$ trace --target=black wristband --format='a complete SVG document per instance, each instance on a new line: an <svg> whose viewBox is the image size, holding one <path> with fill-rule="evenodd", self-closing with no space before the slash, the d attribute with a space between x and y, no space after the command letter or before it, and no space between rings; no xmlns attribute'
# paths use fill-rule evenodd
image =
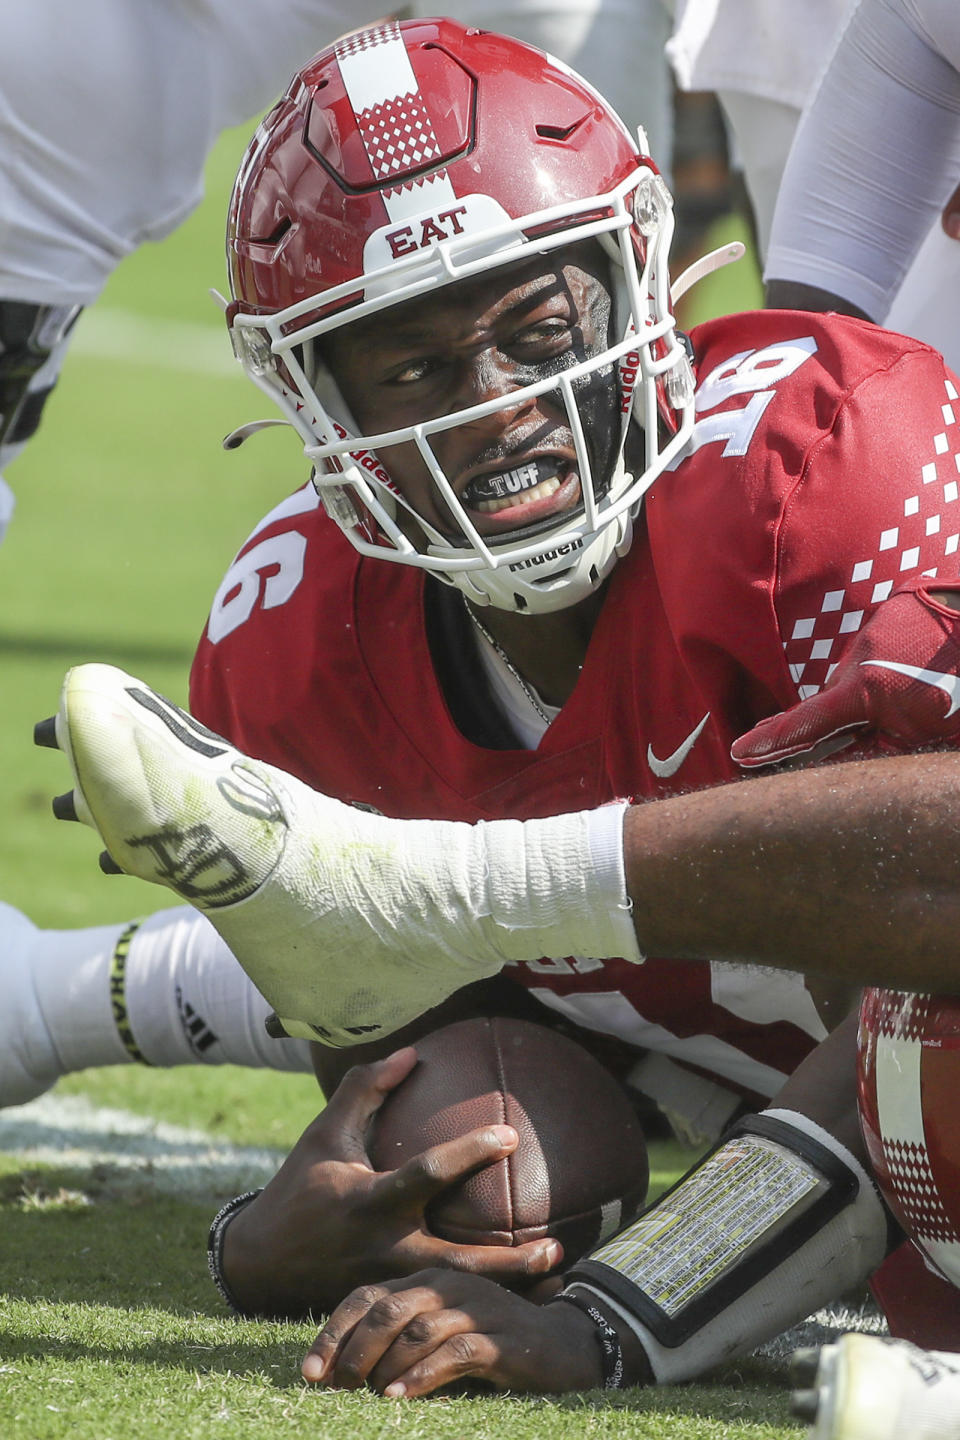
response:
<svg viewBox="0 0 960 1440"><path fill-rule="evenodd" d="M624 1388L624 1366L622 1349L618 1333L599 1309L591 1303L587 1297L564 1291L553 1297L549 1303L561 1301L574 1305L592 1320L596 1328L596 1338L601 1350L602 1385L605 1390L620 1389Z"/></svg>
<svg viewBox="0 0 960 1440"><path fill-rule="evenodd" d="M227 1202L218 1212L212 1221L208 1235L207 1250L207 1258L209 1273L218 1291L229 1307L238 1315L243 1313L224 1278L222 1264L224 1240L227 1228L239 1212L262 1193L262 1187L238 1195Z"/></svg>

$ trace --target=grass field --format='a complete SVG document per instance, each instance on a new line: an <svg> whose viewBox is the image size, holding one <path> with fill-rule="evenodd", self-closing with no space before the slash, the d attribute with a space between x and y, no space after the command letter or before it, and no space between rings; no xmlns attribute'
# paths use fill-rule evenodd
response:
<svg viewBox="0 0 960 1440"><path fill-rule="evenodd" d="M299 1381L298 1362L311 1327L238 1323L228 1319L205 1274L204 1239L210 1215L224 1196L265 1175L316 1110L312 1080L227 1070L156 1072L127 1068L72 1076L36 1105L0 1114L0 1435L26 1440L230 1437L484 1437L506 1440L632 1436L682 1440L795 1435L780 1375L753 1362L722 1374L714 1385L654 1393L539 1399L476 1397L393 1404L368 1396L310 1392ZM131 258L120 268L99 305L84 316L62 380L37 439L9 476L19 496L18 515L0 555L0 807L0 894L44 925L65 927L118 920L162 906L164 893L128 879L101 876L89 832L52 822L48 799L68 784L62 760L31 745L32 723L55 710L62 673L72 663L96 659L121 664L183 701L190 656L211 596L233 551L266 508L298 484L304 473L292 435L271 431L229 456L218 447L221 436L265 404L237 371L207 286L223 286L222 217L243 136L225 136L210 162L207 202L176 236ZM750 272L710 281L702 303L709 312L740 308L756 297ZM671 1179L683 1157L667 1149L654 1155L657 1184Z"/></svg>

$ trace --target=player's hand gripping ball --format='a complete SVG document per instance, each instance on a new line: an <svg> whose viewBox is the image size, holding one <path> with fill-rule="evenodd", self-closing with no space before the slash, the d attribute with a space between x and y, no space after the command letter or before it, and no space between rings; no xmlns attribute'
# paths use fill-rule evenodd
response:
<svg viewBox="0 0 960 1440"><path fill-rule="evenodd" d="M643 1131L625 1091L602 1065L579 1044L543 1026L511 1018L465 1020L446 1027L415 1043L420 1064L385 1102L374 1121L368 1150L377 1169L392 1169L426 1148L491 1123L512 1125L521 1137L515 1152L452 1187L430 1205L426 1216L435 1234L458 1243L516 1244L546 1236L556 1237L564 1247L565 1266L636 1216L647 1193L649 1170Z"/></svg>

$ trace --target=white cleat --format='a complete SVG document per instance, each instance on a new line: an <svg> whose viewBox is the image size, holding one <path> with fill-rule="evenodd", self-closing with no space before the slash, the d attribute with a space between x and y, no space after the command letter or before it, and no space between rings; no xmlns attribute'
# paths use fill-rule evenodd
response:
<svg viewBox="0 0 960 1440"><path fill-rule="evenodd" d="M462 931L460 879L483 886L486 864L469 825L390 821L325 797L283 772L246 756L140 681L110 666L89 663L67 672L55 724L55 741L70 760L76 788L53 803L56 815L93 825L121 870L169 888L205 913L291 1034L343 1046L398 1028L468 982L496 972L507 958ZM49 721L37 727L37 743L51 744L54 733Z"/></svg>
<svg viewBox="0 0 960 1440"><path fill-rule="evenodd" d="M285 846L287 827L280 801L269 778L269 767L248 760L225 741L143 683L109 665L89 664L70 669L65 678L55 725L56 745L67 754L76 782L74 791L53 801L56 818L78 820L98 830L108 848L105 869L117 869L166 886L202 910L239 903L254 893L274 868Z"/></svg>
<svg viewBox="0 0 960 1440"><path fill-rule="evenodd" d="M844 1335L841 1340L820 1350L797 1351L792 1362L793 1382L802 1387L793 1392L793 1409L800 1417L813 1422L809 1440L960 1440L960 1354L922 1350L907 1341L860 1333Z"/></svg>
<svg viewBox="0 0 960 1440"><path fill-rule="evenodd" d="M14 907L0 901L0 986L3 995L2 1014L3 1035L0 1039L0 1108L24 1104L47 1091L61 1075L62 1069L44 1020L36 993L32 952L34 939L39 932L30 920Z"/></svg>

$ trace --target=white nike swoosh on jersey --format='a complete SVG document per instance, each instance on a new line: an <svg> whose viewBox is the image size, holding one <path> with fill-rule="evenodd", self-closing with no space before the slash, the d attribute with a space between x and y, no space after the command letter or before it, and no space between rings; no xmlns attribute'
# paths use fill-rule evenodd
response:
<svg viewBox="0 0 960 1440"><path fill-rule="evenodd" d="M689 754L710 717L709 710L697 725L671 755L662 760L655 755L649 743L647 749L647 761L652 772L659 778L668 778L675 774Z"/></svg>
<svg viewBox="0 0 960 1440"><path fill-rule="evenodd" d="M862 667L869 665L903 674L940 689L946 694L951 703L944 718L950 718L960 707L960 675L935 671L913 666L902 662L875 660L860 662Z"/></svg>

